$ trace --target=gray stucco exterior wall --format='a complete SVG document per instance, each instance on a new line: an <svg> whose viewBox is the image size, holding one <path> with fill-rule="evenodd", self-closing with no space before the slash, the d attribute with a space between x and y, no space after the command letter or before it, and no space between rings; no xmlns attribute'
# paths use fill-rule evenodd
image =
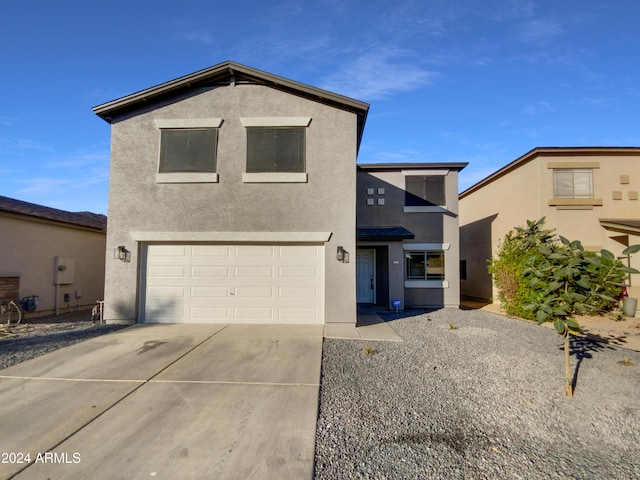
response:
<svg viewBox="0 0 640 480"><path fill-rule="evenodd" d="M245 232L332 232L325 246L325 322L356 322L355 287L355 262L341 263L336 260L336 247L341 245L355 257L357 119L354 113L265 86L238 84L208 88L112 119L109 207L109 224L107 240L105 298L105 317L108 321L131 323L138 320L143 291L141 254L144 248L134 240L134 232L163 232L165 238L190 232L237 232L237 241L243 241ZM241 117L312 117L306 132L306 183L243 183L246 160L246 133ZM189 119L220 117L223 121L219 130L217 156L218 183L157 183L160 133L154 123L155 119ZM132 251L130 264L114 259L113 252L120 244Z"/></svg>
<svg viewBox="0 0 640 480"><path fill-rule="evenodd" d="M359 247L388 245L389 302L398 297L405 306L459 306L460 296L459 265L460 261L459 250L458 198L457 194L459 165L455 165L448 169L442 166L430 167L427 164L417 164L411 168L401 166L384 168L362 165L358 172L357 213L357 228L378 227L403 227L413 233L416 238L389 242L360 241ZM451 244L445 252L445 279L449 285L445 288L405 288L405 257L403 244ZM431 168L435 174L441 175L445 172L445 184L446 208L430 212L405 213L405 175L402 170L408 171L412 168L427 171ZM367 199L373 199L373 205L367 205ZM384 199L384 205L379 204L379 199ZM385 190L383 194L378 193L381 188ZM372 187L374 194L368 194Z"/></svg>

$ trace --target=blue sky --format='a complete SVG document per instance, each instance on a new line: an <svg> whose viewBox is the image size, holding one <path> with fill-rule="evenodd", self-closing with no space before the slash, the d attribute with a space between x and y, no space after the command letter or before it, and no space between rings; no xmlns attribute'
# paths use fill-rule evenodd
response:
<svg viewBox="0 0 640 480"><path fill-rule="evenodd" d="M640 69L638 60L640 4L635 0L596 1L586 0L535 1L525 0L378 0L256 1L233 2L157 0L112 0L105 2L58 0L0 0L0 195L71 211L107 212L110 126L92 113L91 107L225 61L230 60L368 102L371 106L358 161L362 163L385 162L470 162L460 177L460 191L537 146L640 146Z"/></svg>

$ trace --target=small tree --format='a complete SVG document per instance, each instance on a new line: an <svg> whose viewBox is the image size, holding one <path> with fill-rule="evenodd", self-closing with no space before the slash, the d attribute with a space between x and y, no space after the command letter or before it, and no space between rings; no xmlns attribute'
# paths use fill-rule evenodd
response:
<svg viewBox="0 0 640 480"><path fill-rule="evenodd" d="M572 397L573 390L569 359L569 335L580 333L580 327L575 319L576 315L593 313L601 310L604 305L616 304L617 300L614 295L620 292L627 274L640 272L624 265L610 252L604 249L598 254L585 251L580 241L571 241L559 235L560 243L551 237L543 242L535 242L536 232L544 219L537 222L528 222L528 231L523 234L529 243L533 242L537 245L524 260L520 276L532 293L530 300L523 308L533 313L538 323L552 322L556 330L564 339L565 369L566 378L565 395ZM623 256L640 251L640 244L624 249Z"/></svg>

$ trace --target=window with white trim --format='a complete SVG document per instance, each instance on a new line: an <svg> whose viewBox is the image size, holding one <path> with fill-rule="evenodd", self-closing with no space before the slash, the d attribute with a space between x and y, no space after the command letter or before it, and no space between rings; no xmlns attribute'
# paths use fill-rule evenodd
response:
<svg viewBox="0 0 640 480"><path fill-rule="evenodd" d="M191 119L155 119L154 124L159 130L160 144L159 151L158 172L155 179L159 183L179 183L218 182L217 165L217 155L218 131L222 124L222 118L195 118Z"/></svg>
<svg viewBox="0 0 640 480"><path fill-rule="evenodd" d="M218 128L178 128L176 129L162 129L159 166L159 173L214 173L216 169L216 156L218 132Z"/></svg>
<svg viewBox="0 0 640 480"><path fill-rule="evenodd" d="M441 175L424 176L409 175L405 177L405 206L413 207L430 206L441 206L446 204L445 195L445 183L446 177Z"/></svg>
<svg viewBox="0 0 640 480"><path fill-rule="evenodd" d="M249 127L247 131L247 154L246 173L305 173L305 128L295 127Z"/></svg>
<svg viewBox="0 0 640 480"><path fill-rule="evenodd" d="M553 169L554 198L594 198L593 185L593 180L592 169Z"/></svg>
<svg viewBox="0 0 640 480"><path fill-rule="evenodd" d="M405 280L417 280L421 281L434 280L441 281L445 280L445 262L444 251L405 251L406 262L405 275Z"/></svg>

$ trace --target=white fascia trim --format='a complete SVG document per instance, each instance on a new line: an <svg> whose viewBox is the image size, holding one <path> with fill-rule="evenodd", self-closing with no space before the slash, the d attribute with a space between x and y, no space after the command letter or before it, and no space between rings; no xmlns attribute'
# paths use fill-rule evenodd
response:
<svg viewBox="0 0 640 480"><path fill-rule="evenodd" d="M405 176L446 176L450 171L446 169L437 170L433 170L402 170L401 173Z"/></svg>
<svg viewBox="0 0 640 480"><path fill-rule="evenodd" d="M421 250L428 251L438 251L443 250L441 251L449 250L451 246L451 243L403 243L403 250L407 251L410 250L423 251Z"/></svg>
<svg viewBox="0 0 640 480"><path fill-rule="evenodd" d="M311 121L311 117L241 117L240 120L244 127L308 127Z"/></svg>
<svg viewBox="0 0 640 480"><path fill-rule="evenodd" d="M154 119L155 126L160 129L166 129L173 128L177 129L184 128L218 128L222 125L223 119L221 118L192 118L188 119Z"/></svg>
<svg viewBox="0 0 640 480"><path fill-rule="evenodd" d="M208 173L196 172L192 173L180 172L174 173L156 173L156 183L164 184L177 183L219 183L219 177L218 173Z"/></svg>
<svg viewBox="0 0 640 480"><path fill-rule="evenodd" d="M423 280L405 280L404 285L405 288L449 288L449 281L429 280L427 281Z"/></svg>
<svg viewBox="0 0 640 480"><path fill-rule="evenodd" d="M134 241L141 242L204 242L237 243L245 242L256 243L323 243L328 241L331 236L331 232L173 232L142 231L138 232L131 232L131 236Z"/></svg>
<svg viewBox="0 0 640 480"><path fill-rule="evenodd" d="M446 204L442 206L403 206L403 213L444 213L448 212Z"/></svg>
<svg viewBox="0 0 640 480"><path fill-rule="evenodd" d="M248 173L244 172L243 175L243 183L305 183L309 180L308 179L307 173L281 172Z"/></svg>

